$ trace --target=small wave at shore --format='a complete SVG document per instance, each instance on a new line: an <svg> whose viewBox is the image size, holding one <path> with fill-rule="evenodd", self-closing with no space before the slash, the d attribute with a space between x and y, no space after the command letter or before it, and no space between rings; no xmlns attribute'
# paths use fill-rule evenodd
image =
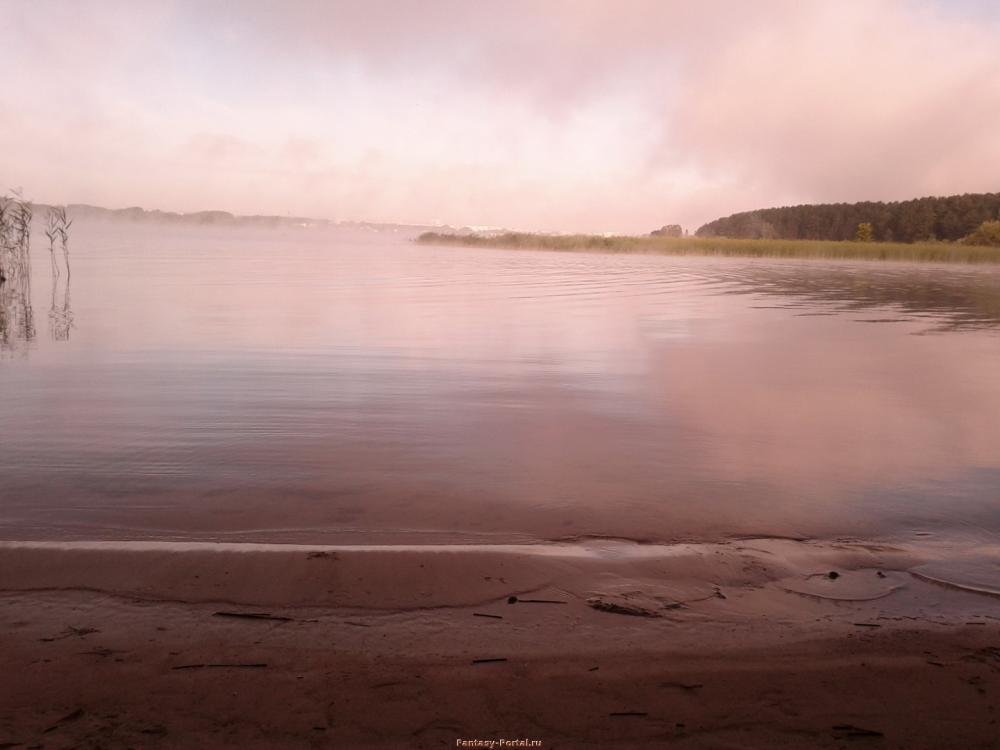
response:
<svg viewBox="0 0 1000 750"><path fill-rule="evenodd" d="M643 544L611 539L536 544L322 545L140 541L0 542L0 591L84 589L142 598L198 602L219 601L289 607L311 606L395 610L464 606L500 601L532 591L553 590L584 600L609 580L637 591L668 586L680 601L710 591L775 589L823 598L849 600L882 598L915 581L953 586L981 594L1000 594L1000 548L979 546L964 548L938 542L908 544L756 538L714 543Z"/></svg>

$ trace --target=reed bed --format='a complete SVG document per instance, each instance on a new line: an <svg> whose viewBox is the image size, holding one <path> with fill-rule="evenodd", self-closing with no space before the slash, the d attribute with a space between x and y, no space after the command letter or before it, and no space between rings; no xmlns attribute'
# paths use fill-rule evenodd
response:
<svg viewBox="0 0 1000 750"><path fill-rule="evenodd" d="M30 238L33 216L33 206L16 191L8 195L0 196L0 283L10 280L30 278Z"/></svg>
<svg viewBox="0 0 1000 750"><path fill-rule="evenodd" d="M59 270L55 255L56 244L60 243L68 276L70 272L69 255L69 229L72 224L72 220L68 219L65 207L55 206L48 209L45 235L49 241L49 248L53 277L59 277Z"/></svg>
<svg viewBox="0 0 1000 750"><path fill-rule="evenodd" d="M18 192L14 191L0 197L0 352L12 350L28 345L35 337L36 333L31 295L31 259L30 255L31 233L34 217L34 206ZM64 206L48 207L45 225L45 233L49 241L53 286L53 299L50 315L53 325L53 336L58 339L67 339L72 325L72 315L69 305L69 230L73 220L68 219ZM62 304L57 306L55 299L60 273L56 257L56 246L61 249L66 273Z"/></svg>
<svg viewBox="0 0 1000 750"><path fill-rule="evenodd" d="M495 235L457 234L426 232L417 238L418 242L426 244L512 249L535 249L572 252L587 251L607 253L640 253L670 255L692 255L738 257L754 257L960 263L973 264L1000 263L1000 248L938 242L905 244L899 243L797 240L759 240L687 237L681 238L583 235L550 235L514 232Z"/></svg>

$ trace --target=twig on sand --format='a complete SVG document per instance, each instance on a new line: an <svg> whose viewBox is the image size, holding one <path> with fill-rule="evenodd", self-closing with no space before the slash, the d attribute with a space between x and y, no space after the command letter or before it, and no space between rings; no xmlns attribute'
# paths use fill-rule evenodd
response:
<svg viewBox="0 0 1000 750"><path fill-rule="evenodd" d="M280 621L285 622L294 620L293 618L284 616L272 615L269 613L243 612L218 611L212 614L218 617L239 618L244 619L261 620Z"/></svg>
<svg viewBox="0 0 1000 750"><path fill-rule="evenodd" d="M56 721L53 725L46 729L45 729L43 733L49 733L58 729L61 725L75 721L82 717L84 714L83 708L77 708L76 710Z"/></svg>
<svg viewBox="0 0 1000 750"><path fill-rule="evenodd" d="M498 663L507 661L507 658L483 658L481 659L476 659L472 660L472 664Z"/></svg>
<svg viewBox="0 0 1000 750"><path fill-rule="evenodd" d="M198 664L190 664L174 666L171 670L187 670L217 668L265 668L269 665L266 663L200 663Z"/></svg>
<svg viewBox="0 0 1000 750"><path fill-rule="evenodd" d="M847 724L837 725L832 727L833 731L837 733L842 734L847 737L884 737L883 733L879 731L854 726Z"/></svg>
<svg viewBox="0 0 1000 750"><path fill-rule="evenodd" d="M663 682L658 686L663 687L676 688L687 692L691 692L702 688L704 685L700 683L665 682Z"/></svg>
<svg viewBox="0 0 1000 750"><path fill-rule="evenodd" d="M630 711L625 711L621 712L615 712L609 713L609 717L643 717L648 716L648 712Z"/></svg>
<svg viewBox="0 0 1000 750"><path fill-rule="evenodd" d="M485 613L473 613L473 616L484 618L499 619L503 619L503 617L498 615L491 614Z"/></svg>
<svg viewBox="0 0 1000 750"><path fill-rule="evenodd" d="M590 607L599 611L616 614L640 617L658 617L661 615L656 611L642 606L625 603L609 601L598 597L594 597L586 601Z"/></svg>
<svg viewBox="0 0 1000 750"><path fill-rule="evenodd" d="M79 628L73 626L69 626L63 631L55 636L38 639L42 642L52 642L72 637L83 637L100 632L97 628L83 627Z"/></svg>

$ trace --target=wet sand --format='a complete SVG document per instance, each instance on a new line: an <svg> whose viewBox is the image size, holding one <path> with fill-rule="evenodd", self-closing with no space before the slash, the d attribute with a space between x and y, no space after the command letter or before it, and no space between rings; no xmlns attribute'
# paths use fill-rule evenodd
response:
<svg viewBox="0 0 1000 750"><path fill-rule="evenodd" d="M803 748L807 747L995 748L1000 662L1000 599L985 592L998 550L979 546L956 565L945 547L752 539L710 544L645 545L604 540L548 545L388 547L139 543L0 543L0 658L7 679L0 681L0 747L48 748L335 747L456 747L456 740L540 739L543 747Z"/></svg>

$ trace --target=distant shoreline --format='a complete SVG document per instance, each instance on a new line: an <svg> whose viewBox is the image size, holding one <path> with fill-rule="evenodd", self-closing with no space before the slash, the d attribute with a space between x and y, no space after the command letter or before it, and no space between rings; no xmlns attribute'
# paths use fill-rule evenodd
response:
<svg viewBox="0 0 1000 750"><path fill-rule="evenodd" d="M556 251L652 254L685 256L690 255L736 257L751 257L926 262L977 264L1000 264L1000 248L964 245L943 242L901 243L801 240L763 240L687 237L682 238L584 235L549 235L513 232L494 235L460 234L425 232L415 239L421 244L508 249L527 249Z"/></svg>
<svg viewBox="0 0 1000 750"><path fill-rule="evenodd" d="M137 207L112 209L84 204L67 204L66 209L71 219L98 222L122 222L159 225L185 225L219 227L307 228L357 228L381 230L389 229L415 232L428 229L428 225L370 221L336 220L302 216L256 215L241 215L219 210L206 210L184 213ZM33 204L36 209L46 209L51 207L42 203Z"/></svg>

